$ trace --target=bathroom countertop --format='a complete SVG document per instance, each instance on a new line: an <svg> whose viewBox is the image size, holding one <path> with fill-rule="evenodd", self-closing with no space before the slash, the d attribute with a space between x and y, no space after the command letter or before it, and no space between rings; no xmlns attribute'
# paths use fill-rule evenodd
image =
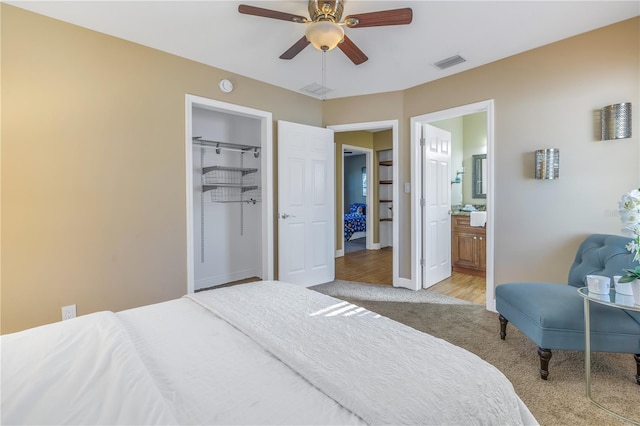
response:
<svg viewBox="0 0 640 426"><path fill-rule="evenodd" d="M464 216L470 216L471 211L467 211L458 209L452 209L452 211L451 215ZM487 211L485 210L481 210L479 209L475 211Z"/></svg>

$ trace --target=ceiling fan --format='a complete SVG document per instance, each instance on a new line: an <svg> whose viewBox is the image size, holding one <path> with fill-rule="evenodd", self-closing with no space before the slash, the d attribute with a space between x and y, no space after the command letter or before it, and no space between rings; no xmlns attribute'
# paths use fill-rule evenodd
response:
<svg viewBox="0 0 640 426"><path fill-rule="evenodd" d="M341 21L344 0L309 0L308 8L310 19L303 16L242 4L238 8L239 13L299 23L307 24L305 35L280 56L280 59L292 59L309 44L313 44L318 50L327 51L337 46L354 64L359 65L369 59L344 33L343 26L350 28L359 28L379 26L402 25L412 23L413 12L411 8L404 8L351 15L347 16Z"/></svg>

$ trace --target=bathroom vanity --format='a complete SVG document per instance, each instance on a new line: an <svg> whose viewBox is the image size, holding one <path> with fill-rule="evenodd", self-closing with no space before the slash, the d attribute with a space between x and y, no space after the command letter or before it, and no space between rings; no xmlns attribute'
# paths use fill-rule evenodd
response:
<svg viewBox="0 0 640 426"><path fill-rule="evenodd" d="M451 258L453 271L484 277L486 274L486 228L482 227L470 226L470 214L467 212L454 212L452 216Z"/></svg>

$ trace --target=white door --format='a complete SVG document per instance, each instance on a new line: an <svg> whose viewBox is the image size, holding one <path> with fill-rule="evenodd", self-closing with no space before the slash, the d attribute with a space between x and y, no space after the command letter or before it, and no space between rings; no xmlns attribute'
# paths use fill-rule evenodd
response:
<svg viewBox="0 0 640 426"><path fill-rule="evenodd" d="M282 121L278 121L278 234L279 280L304 286L309 286L333 281L335 276L335 163L335 150L332 130Z"/></svg>
<svg viewBox="0 0 640 426"><path fill-rule="evenodd" d="M423 262L422 275L423 288L427 288L451 276L451 174L450 170L451 154L451 133L427 124L422 124L422 132L424 143L422 149L422 182L424 205L422 210L423 214L422 256Z"/></svg>

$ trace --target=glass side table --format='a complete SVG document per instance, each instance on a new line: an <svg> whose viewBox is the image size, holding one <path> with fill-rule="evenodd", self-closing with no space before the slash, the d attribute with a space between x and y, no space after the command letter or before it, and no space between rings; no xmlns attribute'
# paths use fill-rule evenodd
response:
<svg viewBox="0 0 640 426"><path fill-rule="evenodd" d="M607 412L623 420L636 425L640 425L638 421L627 418L610 410L591 398L590 386L591 374L591 351L590 311L590 302L598 303L620 309L636 311L640 312L640 305L634 304L634 296L623 295L616 293L615 289L611 289L609 295L596 294L588 291L588 287L582 287L577 290L580 296L584 298L585 343L585 364L586 386L586 396L590 402Z"/></svg>

